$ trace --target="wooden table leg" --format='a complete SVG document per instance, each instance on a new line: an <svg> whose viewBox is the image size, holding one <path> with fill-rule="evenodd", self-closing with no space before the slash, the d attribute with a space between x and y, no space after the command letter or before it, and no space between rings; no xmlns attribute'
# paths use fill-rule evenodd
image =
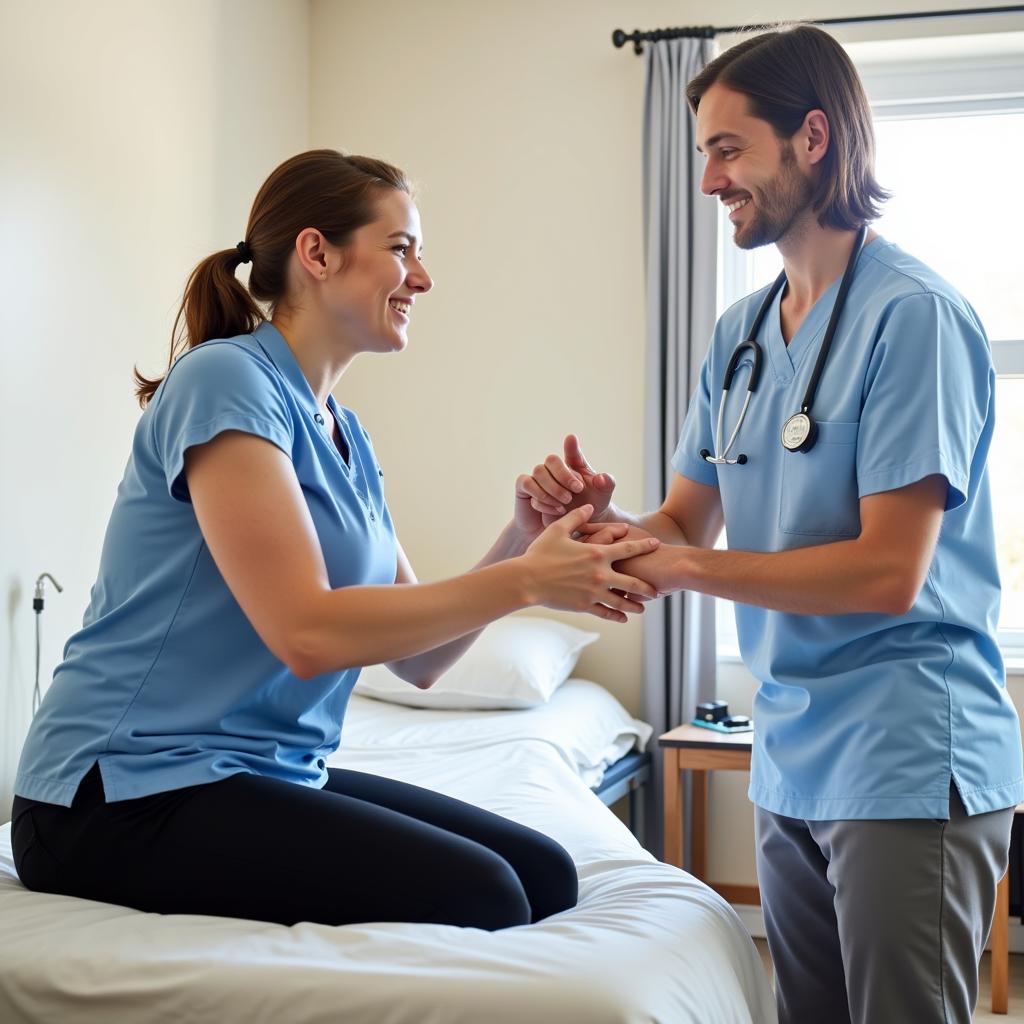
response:
<svg viewBox="0 0 1024 1024"><path fill-rule="evenodd" d="M996 893L996 902L990 938L992 1010L993 1014L1008 1014L1008 969L1009 881L1007 872L998 883Z"/></svg>
<svg viewBox="0 0 1024 1024"><path fill-rule="evenodd" d="M679 749L666 746L664 750L664 775L663 779L664 807L663 817L664 827L663 843L664 847L664 862L682 868L683 864L683 808L679 761Z"/></svg>
<svg viewBox="0 0 1024 1024"><path fill-rule="evenodd" d="M692 874L705 882L708 878L707 865L708 843L709 772L705 770L692 770L691 809L691 860Z"/></svg>

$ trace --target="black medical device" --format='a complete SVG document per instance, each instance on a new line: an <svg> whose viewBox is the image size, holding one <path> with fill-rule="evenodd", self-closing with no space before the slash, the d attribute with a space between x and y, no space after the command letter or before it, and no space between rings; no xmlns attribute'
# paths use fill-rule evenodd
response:
<svg viewBox="0 0 1024 1024"><path fill-rule="evenodd" d="M718 722L728 716L728 704L723 701L716 700L708 702L701 703L696 706L696 718L702 721L711 722Z"/></svg>
<svg viewBox="0 0 1024 1024"><path fill-rule="evenodd" d="M742 715L729 715L727 702L716 700L696 705L696 715L691 724L721 732L751 732L753 727L750 717Z"/></svg>
<svg viewBox="0 0 1024 1024"><path fill-rule="evenodd" d="M774 282L759 309L747 338L736 347L723 375L723 391L717 420L714 455L707 449L701 449L699 454L705 461L717 465L745 465L749 459L745 454L740 454L733 460L728 457L745 417L751 396L757 387L760 375L762 350L756 339L764 319L776 296L787 280L783 270ZM782 427L781 440L786 451L806 453L812 449L817 439L817 426L810 412L852 280L855 267L866 237L867 229L865 225L860 228L845 269L821 346L799 411L787 419ZM746 350L750 351L752 363L743 405L727 445L722 449L724 410L734 374Z"/></svg>

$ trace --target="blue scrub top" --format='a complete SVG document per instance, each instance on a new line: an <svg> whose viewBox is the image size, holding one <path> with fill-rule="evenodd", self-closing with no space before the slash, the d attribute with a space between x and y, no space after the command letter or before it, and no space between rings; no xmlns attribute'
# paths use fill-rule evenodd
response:
<svg viewBox="0 0 1024 1024"><path fill-rule="evenodd" d="M1000 592L986 459L993 432L995 379L988 340L975 312L954 289L923 264L878 236L863 249L812 411L820 433L809 453L788 453L780 442L782 423L798 411L839 286L838 279L815 304L788 345L783 340L777 296L757 338L764 351L761 379L730 457L745 452L747 465L712 466L700 458L700 449L713 450L724 369L736 345L747 337L767 287L733 305L719 321L671 464L680 475L720 489L729 548L772 553L859 536L859 499L941 473L949 485L938 545L922 590L908 614L795 615L736 603L736 618L743 661L760 684L752 710L755 723L750 798L768 811L806 820L946 818L951 777L970 815L1002 808L1024 801L1020 730L995 636ZM741 362L728 397L723 432L727 440L742 404L751 361Z"/></svg>
<svg viewBox="0 0 1024 1024"><path fill-rule="evenodd" d="M337 748L346 704L359 672L358 668L301 680L268 650L233 597L212 559L191 505L183 468L185 451L231 429L267 439L289 455L319 538L332 588L395 582L397 544L370 438L352 412L327 400L351 453L347 464L332 439L313 394L284 337L268 322L251 335L202 343L178 358L141 416L104 540L99 572L81 630L73 635L27 736L14 789L22 797L69 807L83 775L98 760L107 801L118 801L218 780L243 771L319 788L326 782L325 758Z"/></svg>

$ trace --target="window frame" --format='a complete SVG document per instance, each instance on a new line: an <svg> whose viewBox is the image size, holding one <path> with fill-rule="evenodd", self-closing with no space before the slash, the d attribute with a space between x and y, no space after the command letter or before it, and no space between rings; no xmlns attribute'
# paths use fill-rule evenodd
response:
<svg viewBox="0 0 1024 1024"><path fill-rule="evenodd" d="M1024 52L984 53L985 40L968 57L921 57L917 51L927 48L928 40L885 41L890 55L858 63L857 43L848 47L865 87L875 120L979 115L997 113L1024 112ZM723 310L758 286L752 279L753 259L730 242L728 225L720 209L718 310ZM993 362L997 377L1024 377L1024 336L992 343ZM1024 675L1024 630L1000 630L997 639L1009 674ZM722 662L741 661L734 627L724 639L720 626L716 631L717 659ZM728 602L716 601L719 622L723 619Z"/></svg>

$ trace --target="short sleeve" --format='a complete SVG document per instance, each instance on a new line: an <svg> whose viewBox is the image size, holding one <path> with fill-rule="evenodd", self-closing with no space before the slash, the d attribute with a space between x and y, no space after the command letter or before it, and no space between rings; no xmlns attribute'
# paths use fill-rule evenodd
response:
<svg viewBox="0 0 1024 1024"><path fill-rule="evenodd" d="M691 398L679 440L671 461L672 468L678 473L701 484L718 486L717 468L700 457L701 450L714 450L711 423L710 387L712 346L703 362L697 386Z"/></svg>
<svg viewBox="0 0 1024 1024"><path fill-rule="evenodd" d="M857 478L860 497L906 486L930 475L941 474L948 482L946 510L957 508L967 500L975 457L983 437L990 433L994 396L994 374L987 338L979 325L949 299L931 292L904 297L896 303L881 330L867 371L857 446Z"/></svg>
<svg viewBox="0 0 1024 1024"><path fill-rule="evenodd" d="M241 346L230 342L206 342L182 355L171 368L153 400L151 435L156 458L162 467L170 495L180 501L190 501L183 470L185 453L190 447L208 442L220 433L231 430L240 431L264 438L291 455L294 428L282 382L275 368Z"/></svg>

